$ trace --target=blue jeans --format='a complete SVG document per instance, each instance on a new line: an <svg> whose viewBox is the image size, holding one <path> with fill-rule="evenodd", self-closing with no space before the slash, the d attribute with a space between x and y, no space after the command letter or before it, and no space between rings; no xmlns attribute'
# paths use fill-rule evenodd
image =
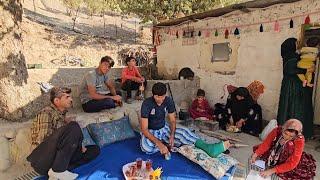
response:
<svg viewBox="0 0 320 180"><path fill-rule="evenodd" d="M97 112L101 111L105 109L109 109L114 108L116 107L116 103L113 99L109 98L104 98L106 99L96 100L91 100L82 105L83 111L89 113L93 112ZM117 96L118 95L121 95L121 93L120 91L116 91ZM105 95L107 95L112 96L111 92Z"/></svg>
<svg viewBox="0 0 320 180"><path fill-rule="evenodd" d="M115 104L114 100L110 98L104 98L106 99L96 100L91 100L84 104L82 104L82 107L85 112L89 113L94 112L98 112L102 110L107 109L115 108L116 105Z"/></svg>

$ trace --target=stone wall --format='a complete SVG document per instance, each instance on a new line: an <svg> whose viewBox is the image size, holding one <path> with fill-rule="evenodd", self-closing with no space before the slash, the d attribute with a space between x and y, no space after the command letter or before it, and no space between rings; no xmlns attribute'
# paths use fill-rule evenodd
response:
<svg viewBox="0 0 320 180"><path fill-rule="evenodd" d="M222 89L225 84L231 84L239 86L247 86L254 80L261 80L265 85L266 89L259 101L263 109L264 119L270 120L276 117L282 77L282 60L280 54L280 45L288 37L300 38L301 27L307 14L319 11L320 5L320 1L314 0L303 0L298 2L285 4L280 4L261 9L252 9L247 13L237 11L214 18L209 18L176 26L171 28L178 29L188 28L188 26L192 26L196 29L206 28L213 29L221 27L233 27L229 29L230 33L229 38L225 40L224 33L225 29L219 29L219 36L215 36L213 31L209 37L204 37L204 32L201 37L195 36L196 42L194 45L183 45L184 39L180 36L177 40L176 35L170 35L163 33L161 45L157 47L158 51L158 61L159 73L164 75L168 78L177 78L179 70L184 67L190 67L200 79L200 84L201 88L205 89L207 97L212 104L220 101L220 98L223 93ZM211 63L212 43L230 42L232 50L231 60L228 62L221 62ZM297 15L304 15L300 17L293 18L294 24L294 28L289 28L290 18L280 22L280 32L275 32L274 29L275 20L296 16ZM311 22L320 22L320 13L310 14ZM240 37L234 37L233 32L236 26L246 25L247 24L254 24L247 26L239 27L240 33ZM259 32L260 22L269 22L271 23L263 23L264 32Z"/></svg>
<svg viewBox="0 0 320 180"><path fill-rule="evenodd" d="M29 78L25 88L24 95L24 101L26 102L22 107L25 113L22 119L26 119L34 117L37 112L50 103L48 94L42 92L38 83L41 82L47 82L55 86L64 86L72 88L72 92L74 97L79 97L79 92L78 87L85 73L95 68L60 68L58 69L28 69ZM114 68L110 70L110 77L115 79L120 77L121 72L121 68ZM80 108L81 104L79 98L74 98L74 108Z"/></svg>
<svg viewBox="0 0 320 180"><path fill-rule="evenodd" d="M82 111L79 96L79 85L85 73L95 68L60 68L58 69L28 69L28 82L25 86L25 90L23 95L25 99L22 101L26 102L21 108L25 112L23 117L20 119L26 120L34 117L38 111L50 103L48 93L42 93L38 82L46 82L50 83L55 86L64 86L72 88L73 103L75 111ZM196 77L193 81L187 80L162 80L163 83L170 84L171 90L176 104L180 105L181 101L185 101L190 104L196 94L197 89L200 87L200 79ZM113 79L118 79L121 75L122 68L112 68L109 73L109 77ZM149 80L147 85L146 92L146 98L152 95L151 91L153 84L160 81L154 80ZM117 89L120 90L120 84L116 82ZM145 69L141 69L142 73L146 72ZM170 95L169 90L168 93Z"/></svg>
<svg viewBox="0 0 320 180"><path fill-rule="evenodd" d="M200 88L200 80L197 76L193 81L187 80L149 80L147 86L145 95L148 97L152 96L152 87L155 83L160 82L167 84L167 89L168 87L167 93L170 97L172 92L172 96L177 107L180 107L181 102L184 101L191 105L192 102L196 96L197 89ZM170 85L171 93L169 91L169 87Z"/></svg>

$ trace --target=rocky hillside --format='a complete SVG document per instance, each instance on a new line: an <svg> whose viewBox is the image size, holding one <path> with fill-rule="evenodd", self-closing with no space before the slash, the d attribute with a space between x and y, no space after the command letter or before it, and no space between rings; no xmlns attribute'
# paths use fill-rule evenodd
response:
<svg viewBox="0 0 320 180"><path fill-rule="evenodd" d="M151 34L150 27L142 27L138 18L126 16L122 16L111 12L103 18L100 16L89 16L83 12L78 15L76 21L75 30L72 29L73 25L72 17L68 16L66 9L60 1L54 0L41 0L35 1L35 7L32 0L25 0L23 4L24 11L21 28L22 30L24 54L25 55L27 64L42 64L42 68L55 68L64 65L63 59L81 59L83 65L89 67L96 66L102 55L111 55L116 61L121 59L117 53L123 49L140 47L147 48L151 47ZM118 62L116 65L120 65Z"/></svg>
<svg viewBox="0 0 320 180"><path fill-rule="evenodd" d="M54 72L62 70L67 73L70 77L79 75L71 74L75 71L82 70L77 67L93 67L97 66L102 56L109 55L116 61L116 66L120 66L122 58L118 53L130 48L136 49L140 48L147 49L151 47L151 34L150 27L142 27L138 18L129 16L123 16L111 12L103 17L94 15L92 16L87 15L83 9L79 12L74 28L72 18L67 13L66 9L60 1L56 0L26 0L22 1L18 0L7 0L0 2L0 41L0 100L0 123L2 118L11 121L23 121L33 116L38 107L43 107L43 102L42 95L38 86L37 82L45 82L54 81L53 74L61 79L66 78L66 76ZM41 71L26 70L26 66L30 68L41 68ZM73 68L69 70L57 69L61 67ZM41 73L40 77L36 73Z"/></svg>

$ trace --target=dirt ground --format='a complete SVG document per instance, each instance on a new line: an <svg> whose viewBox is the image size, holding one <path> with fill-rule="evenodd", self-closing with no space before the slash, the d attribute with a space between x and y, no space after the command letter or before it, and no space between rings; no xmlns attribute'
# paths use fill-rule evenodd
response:
<svg viewBox="0 0 320 180"><path fill-rule="evenodd" d="M96 66L102 56L108 55L114 58L116 62L119 61L118 52L125 48L134 48L141 47L145 49L152 47L151 34L150 27L140 24L140 20L136 17L122 16L112 13L105 15L105 29L103 17L97 16L89 16L81 12L76 20L75 31L72 30L72 18L66 14L66 10L60 1L47 0L36 1L36 12L31 1L24 1L23 7L24 11L22 25L24 54L26 58L27 64L42 64L42 68L56 68L65 65L63 60L68 59L80 59L85 67L89 67ZM118 62L116 65L120 65Z"/></svg>

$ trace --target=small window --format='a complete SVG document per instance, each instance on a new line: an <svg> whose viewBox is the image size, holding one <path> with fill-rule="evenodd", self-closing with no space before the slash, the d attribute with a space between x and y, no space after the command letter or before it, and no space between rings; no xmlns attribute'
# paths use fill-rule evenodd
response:
<svg viewBox="0 0 320 180"><path fill-rule="evenodd" d="M231 52L232 54L232 49L230 47L230 43L228 42L224 43L221 43L213 44L212 51L212 56L211 60L212 64L213 62L228 61L230 60Z"/></svg>

